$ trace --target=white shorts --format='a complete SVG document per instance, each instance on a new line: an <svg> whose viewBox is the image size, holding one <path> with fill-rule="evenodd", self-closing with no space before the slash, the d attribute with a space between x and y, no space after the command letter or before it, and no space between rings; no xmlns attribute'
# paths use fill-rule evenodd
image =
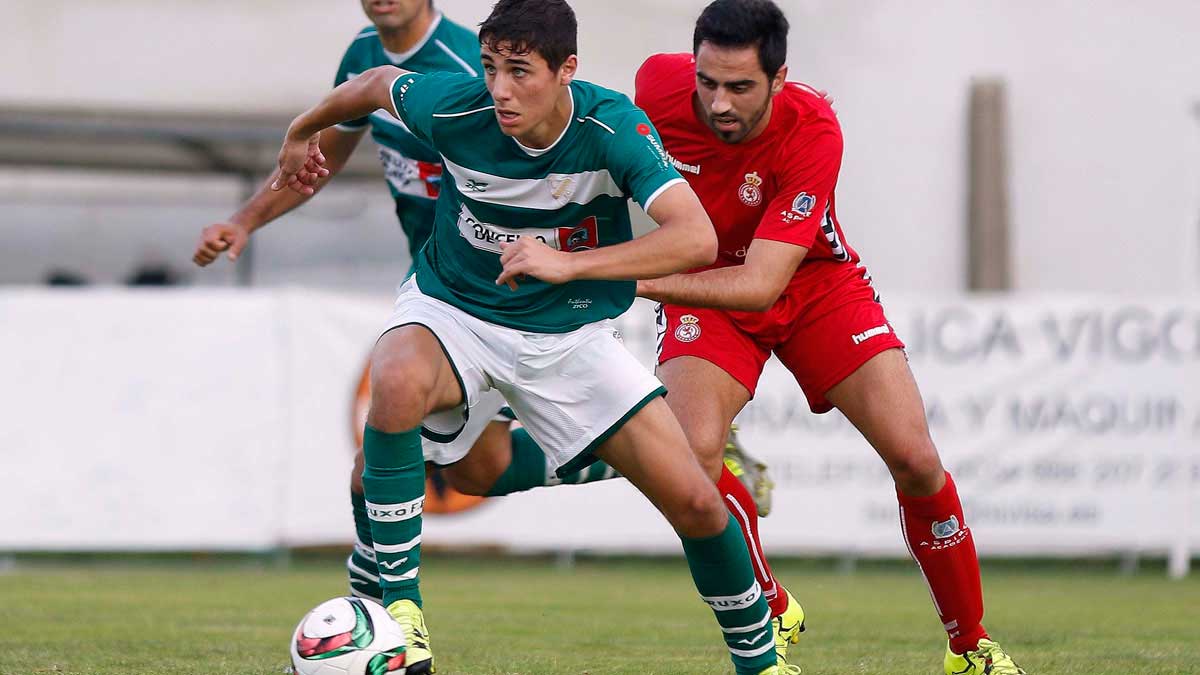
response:
<svg viewBox="0 0 1200 675"><path fill-rule="evenodd" d="M428 328L438 339L462 388L464 403L455 408L430 414L423 422L422 431L425 459L444 466L461 460L506 402L532 437L557 466L558 476L573 473L597 460L591 453L646 404L667 392L659 380L625 348L617 331L610 320L591 323L569 333L527 333L487 322L421 292L413 276L401 286L394 311L383 333L404 325L418 324Z"/></svg>

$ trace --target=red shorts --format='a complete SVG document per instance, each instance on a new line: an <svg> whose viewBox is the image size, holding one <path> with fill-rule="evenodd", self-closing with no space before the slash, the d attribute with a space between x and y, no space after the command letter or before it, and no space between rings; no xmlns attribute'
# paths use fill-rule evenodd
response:
<svg viewBox="0 0 1200 675"><path fill-rule="evenodd" d="M833 408L824 394L871 358L885 350L905 347L888 321L863 268L845 263L814 261L804 265L773 306L764 313L661 305L659 312L659 364L679 356L694 356L714 363L746 387L752 398L766 360L774 353L795 377L814 413L825 413Z"/></svg>

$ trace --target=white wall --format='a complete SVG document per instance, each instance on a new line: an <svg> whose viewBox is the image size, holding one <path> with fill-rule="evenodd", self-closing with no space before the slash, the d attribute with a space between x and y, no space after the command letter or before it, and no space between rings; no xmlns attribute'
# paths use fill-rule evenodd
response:
<svg viewBox="0 0 1200 675"><path fill-rule="evenodd" d="M348 542L353 535L346 491L354 445L355 395L370 346L389 310L388 295L332 294L302 289L71 290L6 288L0 295L0 353L21 355L0 363L0 550L37 550L255 548ZM1142 296L1117 304L1075 294L1030 294L992 299L925 293L893 296L888 315L908 347L940 454L958 482L982 554L1077 554L1135 550L1162 554L1180 541L1200 551L1200 338L1200 301ZM841 414L811 415L790 374L772 360L753 401L739 418L743 441L772 467L775 513L760 525L768 551L904 555L892 483L883 464ZM499 545L520 549L678 552L667 523L622 480L592 486L551 488L491 501L467 512L426 518L424 542L435 545ZM649 366L656 336L651 303L642 300L619 321L627 347Z"/></svg>
<svg viewBox="0 0 1200 675"><path fill-rule="evenodd" d="M959 289L963 283L967 89L972 76L1000 75L1010 83L1014 244L1019 289L1117 291L1194 291L1200 289L1200 124L1191 112L1200 95L1200 60L1195 49L1195 26L1200 25L1200 3L1183 1L1127 2L1008 1L780 0L793 24L790 59L793 77L831 91L848 140L838 203L851 242L865 255L883 289ZM0 102L221 110L297 110L326 89L342 49L365 20L352 0L276 0L167 3L138 0L91 2L0 0L6 38L0 41ZM691 25L704 0L578 0L584 77L628 91L635 68L648 53L689 48ZM438 0L448 14L469 25L481 20L490 4L479 0Z"/></svg>

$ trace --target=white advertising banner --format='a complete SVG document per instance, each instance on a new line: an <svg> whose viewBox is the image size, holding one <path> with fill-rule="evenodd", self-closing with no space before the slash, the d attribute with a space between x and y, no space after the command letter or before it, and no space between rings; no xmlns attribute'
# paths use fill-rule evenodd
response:
<svg viewBox="0 0 1200 675"><path fill-rule="evenodd" d="M295 289L272 291L167 291L17 289L0 292L0 535L0 550L113 550L250 549L349 542L352 537L347 488L355 437L354 405L368 351L390 309L390 300ZM958 484L979 549L985 555L1053 555L1200 548L1200 301L1073 296L899 296L884 298L925 398L933 437ZM754 400L739 419L745 444L769 463L776 484L774 513L761 523L767 552L903 556L892 481L871 448L840 414L812 415L789 372L771 361ZM440 491L432 501L461 510L448 515L427 510L425 542L431 545L497 545L520 550L678 551L678 543L661 518L624 480L556 487L475 503ZM640 303L620 321L627 345L650 366L656 337L650 304Z"/></svg>

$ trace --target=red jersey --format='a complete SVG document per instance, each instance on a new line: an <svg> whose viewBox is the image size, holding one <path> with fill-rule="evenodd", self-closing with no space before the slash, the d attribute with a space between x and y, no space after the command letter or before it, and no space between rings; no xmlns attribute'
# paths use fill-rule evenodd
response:
<svg viewBox="0 0 1200 675"><path fill-rule="evenodd" d="M843 144L839 123L829 103L811 87L790 81L773 100L772 116L765 130L753 140L727 145L695 115L692 98L696 90L695 60L691 54L658 54L647 59L637 73L635 103L646 112L657 129L673 164L695 191L714 224L719 244L718 258L712 265L692 271L742 264L753 238L785 242L809 248L804 264L797 269L798 278L828 266L809 264L817 260L856 265L860 259L846 242L836 217L834 192L841 163Z"/></svg>

